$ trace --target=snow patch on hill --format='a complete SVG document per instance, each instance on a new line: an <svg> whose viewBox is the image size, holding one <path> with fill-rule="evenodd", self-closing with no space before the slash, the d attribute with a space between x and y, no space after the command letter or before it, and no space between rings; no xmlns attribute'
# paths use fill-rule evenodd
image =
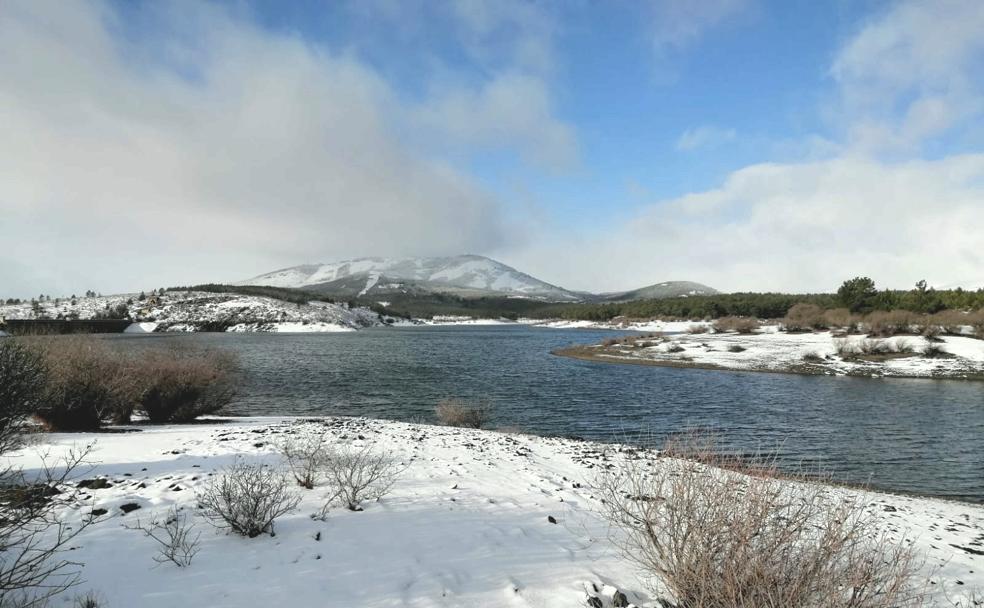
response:
<svg viewBox="0 0 984 608"><path fill-rule="evenodd" d="M88 298L65 299L39 302L37 312L30 303L0 306L0 318L12 319L55 318L79 319L83 320L97 318L118 307L123 307L134 322L128 332L179 331L255 331L278 332L349 331L383 324L377 314L365 308L351 308L330 302L316 301L298 304L272 298L231 293L218 293L191 291L168 291L161 295L146 296L142 301L138 294L126 294Z"/></svg>

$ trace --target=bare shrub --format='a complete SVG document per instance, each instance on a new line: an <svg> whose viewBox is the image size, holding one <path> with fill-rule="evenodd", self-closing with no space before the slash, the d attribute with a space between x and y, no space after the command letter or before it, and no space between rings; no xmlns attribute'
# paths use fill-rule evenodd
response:
<svg viewBox="0 0 984 608"><path fill-rule="evenodd" d="M692 334L704 334L709 332L709 326L702 324L692 324L687 328L687 333Z"/></svg>
<svg viewBox="0 0 984 608"><path fill-rule="evenodd" d="M449 426L480 429L490 420L490 411L487 403L481 402L470 404L460 399L445 399L436 405L435 412L439 423Z"/></svg>
<svg viewBox="0 0 984 608"><path fill-rule="evenodd" d="M380 499L390 491L399 475L405 468L398 465L394 458L387 453L373 452L371 445L360 448L341 448L333 450L327 461L326 471L327 483L331 490L321 514L323 518L330 505L338 503L352 511L360 511L362 502Z"/></svg>
<svg viewBox="0 0 984 608"><path fill-rule="evenodd" d="M803 361L810 363L820 363L824 361L824 359L819 353L815 352L808 352L803 357Z"/></svg>
<svg viewBox="0 0 984 608"><path fill-rule="evenodd" d="M104 419L123 421L128 420L133 407L134 397L123 357L108 347L104 341L91 337L73 336L36 339L32 344L44 357L48 371L45 386L34 415L50 429L63 431L92 430L98 428Z"/></svg>
<svg viewBox="0 0 984 608"><path fill-rule="evenodd" d="M884 340L865 338L858 343L858 347L860 354L867 355L876 355L885 354L891 352L891 348L888 342Z"/></svg>
<svg viewBox="0 0 984 608"><path fill-rule="evenodd" d="M954 356L938 344L929 344L922 350L922 355L927 358L949 358Z"/></svg>
<svg viewBox="0 0 984 608"><path fill-rule="evenodd" d="M666 351L669 353L677 353L682 352L686 349L678 344L673 344L668 347L667 347Z"/></svg>
<svg viewBox="0 0 984 608"><path fill-rule="evenodd" d="M273 526L275 519L293 511L300 501L300 497L289 489L288 481L282 473L267 466L240 461L209 481L197 497L204 515L218 527L224 527L249 538L254 538L265 533L274 534Z"/></svg>
<svg viewBox="0 0 984 608"><path fill-rule="evenodd" d="M746 317L729 316L720 318L714 321L713 326L715 332L726 332L733 331L742 334L751 334L761 326L757 319Z"/></svg>
<svg viewBox="0 0 984 608"><path fill-rule="evenodd" d="M918 322L918 318L913 312L902 310L892 310L890 311L878 311L868 314L864 319L863 323L868 333L871 335L884 337L907 333L911 333L913 326Z"/></svg>
<svg viewBox="0 0 984 608"><path fill-rule="evenodd" d="M235 357L230 353L213 350L173 349L152 351L144 354L130 363L128 371L134 386L138 409L145 413L152 422L188 422L200 416L217 412L230 403L235 394Z"/></svg>
<svg viewBox="0 0 984 608"><path fill-rule="evenodd" d="M944 310L929 316L927 323L932 324L940 328L943 333L955 335L960 335L964 327L971 324L972 318L970 314L955 310ZM984 316L979 311L978 316Z"/></svg>
<svg viewBox="0 0 984 608"><path fill-rule="evenodd" d="M134 526L125 526L129 529L142 531L149 538L158 543L158 553L153 558L156 563L173 563L179 567L188 567L199 550L199 541L201 534L194 531L195 526L189 519L186 513L173 506L167 512L163 519L154 519L146 524L141 524L139 520Z"/></svg>
<svg viewBox="0 0 984 608"><path fill-rule="evenodd" d="M42 356L36 351L13 339L0 339L0 454L18 448L22 443L23 422L36 410L44 385L47 370Z"/></svg>
<svg viewBox="0 0 984 608"><path fill-rule="evenodd" d="M81 523L69 524L59 515L62 511L78 506L79 495L77 490L68 483L76 470L84 464L91 447L70 450L62 459L51 462L43 457L40 471L28 475L18 469L8 468L0 472L0 600L24 608L40 607L46 605L48 599L78 584L82 565L65 558L72 541L92 523L93 519L83 519Z"/></svg>
<svg viewBox="0 0 984 608"><path fill-rule="evenodd" d="M797 303L790 308L781 322L783 327L787 331L811 331L817 329L822 329L828 327L824 314L824 309L817 305L805 303Z"/></svg>
<svg viewBox="0 0 984 608"><path fill-rule="evenodd" d="M100 608L105 605L102 598L98 593L91 591L84 594L76 596L73 601L73 608Z"/></svg>
<svg viewBox="0 0 984 608"><path fill-rule="evenodd" d="M613 537L628 559L633 560L646 574L665 583L676 606L684 608L894 608L922 606L923 589L914 582L917 565L911 544L895 543L878 528L876 517L866 510L863 496L853 499L821 484L781 481L771 459L748 460L724 457L700 447L688 459L668 458L649 453L624 457L596 483L604 515L617 532ZM674 453L688 453L678 447Z"/></svg>
<svg viewBox="0 0 984 608"><path fill-rule="evenodd" d="M732 344L727 348L728 352L737 353L743 352L747 350L746 348L738 344Z"/></svg>
<svg viewBox="0 0 984 608"><path fill-rule="evenodd" d="M281 446L281 452L287 461L288 467L298 484L307 489L313 489L323 477L328 461L332 454L329 444L322 435L318 434L297 438L288 438Z"/></svg>
<svg viewBox="0 0 984 608"><path fill-rule="evenodd" d="M838 308L823 311L823 325L829 328L841 328L849 332L853 332L857 331L861 320L860 316L856 315L846 308Z"/></svg>

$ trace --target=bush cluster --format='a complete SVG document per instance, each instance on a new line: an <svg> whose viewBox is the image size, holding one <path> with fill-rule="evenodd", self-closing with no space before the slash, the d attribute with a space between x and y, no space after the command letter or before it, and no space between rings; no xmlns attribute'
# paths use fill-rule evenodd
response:
<svg viewBox="0 0 984 608"><path fill-rule="evenodd" d="M732 316L727 316L714 321L713 326L715 332L729 332L733 331L742 334L751 334L760 327L759 321L755 318Z"/></svg>
<svg viewBox="0 0 984 608"><path fill-rule="evenodd" d="M201 415L215 412L226 406L234 396L235 360L226 353L209 350L183 349L150 349L138 352L125 352L111 348L105 340L79 336L62 336L27 341L7 339L0 342L0 405L5 411L18 412L20 417L33 416L51 430L64 431L95 430L105 422L128 423L135 411L155 422L187 422ZM0 420L0 440L4 425Z"/></svg>
<svg viewBox="0 0 984 608"><path fill-rule="evenodd" d="M445 399L436 406L435 411L438 420L442 425L467 428L481 428L489 421L490 415L489 407L483 403L469 404L459 399Z"/></svg>

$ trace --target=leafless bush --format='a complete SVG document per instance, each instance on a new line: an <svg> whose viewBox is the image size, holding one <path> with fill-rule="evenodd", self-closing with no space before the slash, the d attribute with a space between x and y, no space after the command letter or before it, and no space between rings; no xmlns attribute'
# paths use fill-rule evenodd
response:
<svg viewBox="0 0 984 608"><path fill-rule="evenodd" d="M832 328L842 328L849 332L853 332L857 331L861 320L860 316L856 315L846 308L839 308L835 309L830 309L823 312L823 322L825 327Z"/></svg>
<svg viewBox="0 0 984 608"><path fill-rule="evenodd" d="M58 336L47 338L36 338L31 344L44 358L47 369L45 387L34 415L52 430L91 430L99 427L103 419L128 420L133 407L134 396L125 361L121 354L110 349L102 339L80 336Z"/></svg>
<svg viewBox="0 0 984 608"><path fill-rule="evenodd" d="M955 335L960 335L964 327L968 325L972 325L974 314L962 312L958 310L943 310L928 317L926 323L934 325L940 328L943 333ZM979 311L976 316L979 318L984 318L984 314Z"/></svg>
<svg viewBox="0 0 984 608"><path fill-rule="evenodd" d="M490 413L488 405L483 402L470 404L460 399L445 399L436 406L435 411L439 423L449 426L480 429L489 421Z"/></svg>
<svg viewBox="0 0 984 608"><path fill-rule="evenodd" d="M323 435L317 434L299 438L289 437L281 446L281 452L284 456L291 472L298 484L307 489L313 489L324 475L328 461L332 454L330 447Z"/></svg>
<svg viewBox="0 0 984 608"><path fill-rule="evenodd" d="M173 563L179 567L186 567L190 565L199 548L200 533L194 533L195 526L189 519L186 513L172 506L167 512L163 519L154 519L145 525L139 522L127 528L141 531L159 545L157 554L152 558L158 563Z"/></svg>
<svg viewBox="0 0 984 608"><path fill-rule="evenodd" d="M746 348L738 344L732 344L727 348L728 352L737 353L743 352L747 350Z"/></svg>
<svg viewBox="0 0 984 608"><path fill-rule="evenodd" d="M709 326L702 324L692 324L687 328L687 333L692 334L704 334L709 332Z"/></svg>
<svg viewBox="0 0 984 608"><path fill-rule="evenodd" d="M922 355L927 358L948 358L953 355L940 345L936 344L929 344L922 350Z"/></svg>
<svg viewBox="0 0 984 608"><path fill-rule="evenodd" d="M84 594L76 596L73 601L73 608L101 608L104 604L102 597L98 593L91 591Z"/></svg>
<svg viewBox="0 0 984 608"><path fill-rule="evenodd" d="M824 359L819 353L815 352L808 352L803 357L803 361L810 363L819 363L824 361Z"/></svg>
<svg viewBox="0 0 984 608"><path fill-rule="evenodd" d="M828 326L824 314L824 309L817 305L805 303L797 303L790 308L785 316L782 320L782 326L787 331L811 331L817 329L822 329Z"/></svg>
<svg viewBox="0 0 984 608"><path fill-rule="evenodd" d="M83 465L91 447L70 450L62 459L51 462L43 458L40 470L29 474L17 469L8 468L0 472L0 600L24 608L44 607L48 599L79 583L81 565L64 558L72 540L93 522L90 518L70 526L59 514L65 509L78 506L79 493L67 483L79 467Z"/></svg>
<svg viewBox="0 0 984 608"><path fill-rule="evenodd" d="M663 581L672 594L675 605L684 608L893 608L922 606L922 588L915 583L916 559L910 544L894 543L881 531L862 498L852 499L819 484L783 481L770 459L749 460L723 457L698 446L687 459L661 457L650 453L620 459L614 468L600 477L595 488L603 499L603 513L617 532L612 536L628 559L635 561L646 574ZM689 453L677 447L675 454Z"/></svg>
<svg viewBox="0 0 984 608"><path fill-rule="evenodd" d="M21 343L12 339L0 339L0 454L18 448L22 443L23 422L38 408L38 401L44 386L46 371L44 361L40 354Z"/></svg>
<svg viewBox="0 0 984 608"><path fill-rule="evenodd" d="M218 527L225 527L249 538L254 538L264 533L274 534L273 527L275 519L293 511L300 501L300 497L289 489L287 479L282 473L267 466L240 461L230 467L222 474L210 480L197 497L204 515Z"/></svg>
<svg viewBox="0 0 984 608"><path fill-rule="evenodd" d="M726 332L733 331L742 334L751 334L761 326L757 319L746 317L729 316L720 318L714 321L713 326L715 332Z"/></svg>
<svg viewBox="0 0 984 608"><path fill-rule="evenodd" d="M229 353L213 350L171 349L147 352L129 363L128 370L136 395L137 407L145 413L152 422L187 422L203 415L217 412L230 403L235 393L234 387L236 362L234 356Z"/></svg>
<svg viewBox="0 0 984 608"><path fill-rule="evenodd" d="M919 320L917 316L912 312L903 310L892 310L890 311L876 311L869 314L865 317L863 323L869 335L878 336L892 336L898 334L910 333L913 327Z"/></svg>
<svg viewBox="0 0 984 608"><path fill-rule="evenodd" d="M677 353L682 352L686 349L678 344L673 344L668 347L667 347L666 351L669 353Z"/></svg>
<svg viewBox="0 0 984 608"><path fill-rule="evenodd" d="M327 483L331 490L322 512L322 518L331 504L339 503L349 510L356 511L361 510L361 504L366 501L378 500L388 493L404 469L387 453L373 452L371 445L360 448L342 448L333 450L327 461L326 471Z"/></svg>

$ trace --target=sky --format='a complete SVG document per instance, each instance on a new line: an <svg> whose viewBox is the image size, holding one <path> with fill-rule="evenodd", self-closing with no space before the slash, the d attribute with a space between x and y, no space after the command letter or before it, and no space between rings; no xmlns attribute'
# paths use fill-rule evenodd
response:
<svg viewBox="0 0 984 608"><path fill-rule="evenodd" d="M639 0L635 1L389 0L184 2L39 0L1 0L0 5L0 297L128 291L205 282L232 282L286 266L372 256L488 255L548 282L579 290L614 291L670 280L695 280L725 291L833 291L846 278L867 274L883 287L908 288L921 278L938 287L984 288L984 3L979 0L891 1L865 0Z"/></svg>

